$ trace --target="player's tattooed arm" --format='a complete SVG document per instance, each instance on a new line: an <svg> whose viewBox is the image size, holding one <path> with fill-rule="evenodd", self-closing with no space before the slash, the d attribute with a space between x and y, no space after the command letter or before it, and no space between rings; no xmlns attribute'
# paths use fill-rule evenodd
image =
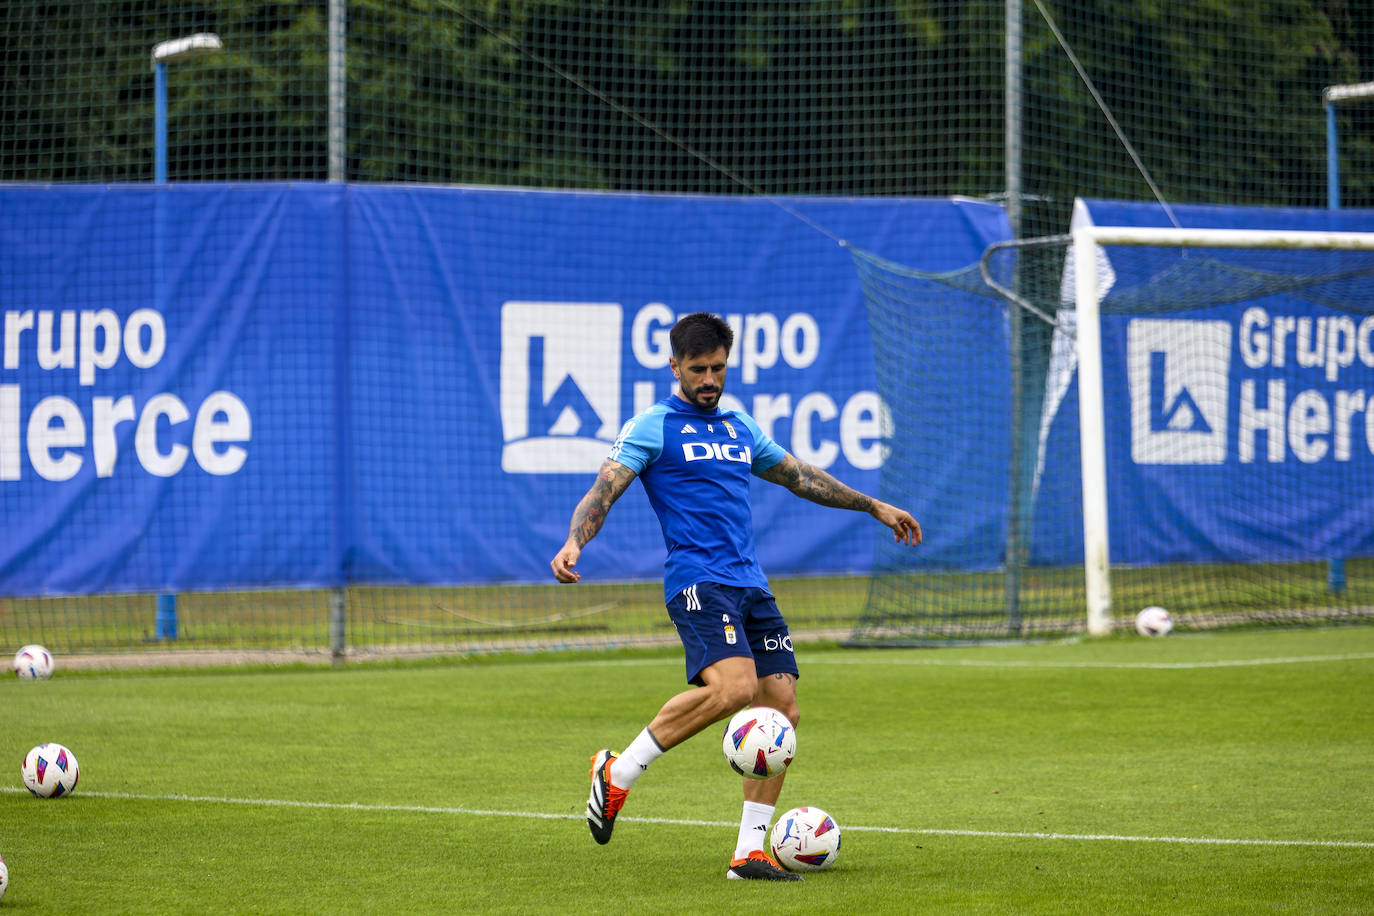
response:
<svg viewBox="0 0 1374 916"><path fill-rule="evenodd" d="M551 563L555 578L562 583L574 583L580 580L580 575L575 569L581 550L600 530L612 505L626 490L636 475L634 471L608 458L600 468L596 481L574 509L567 540Z"/></svg>
<svg viewBox="0 0 1374 916"><path fill-rule="evenodd" d="M825 506L868 512L872 509L875 501L870 497L845 485L825 471L788 454L783 460L760 474L762 478L785 487L798 496Z"/></svg>
<svg viewBox="0 0 1374 916"><path fill-rule="evenodd" d="M600 468L596 481L582 499L574 511L568 538L580 548L586 545L600 530L611 507L626 490L635 478L635 472L613 460L607 459Z"/></svg>
<svg viewBox="0 0 1374 916"><path fill-rule="evenodd" d="M878 500L847 486L823 470L787 454L782 461L759 474L764 479L785 487L795 494L820 505L866 512L893 531L895 540L908 545L920 543L923 536L919 523L906 511Z"/></svg>

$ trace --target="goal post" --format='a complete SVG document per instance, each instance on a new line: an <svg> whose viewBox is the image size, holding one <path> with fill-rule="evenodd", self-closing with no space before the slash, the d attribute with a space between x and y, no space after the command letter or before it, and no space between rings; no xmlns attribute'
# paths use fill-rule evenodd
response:
<svg viewBox="0 0 1374 916"><path fill-rule="evenodd" d="M1088 631L1094 635L1104 635L1111 630L1110 609L1109 545L1106 502L1107 494L1102 365L1099 307L1100 294L1096 265L1098 240L1089 230L1080 229L1073 234L1074 274L1078 319L1076 341L1079 373L1080 457L1082 467L1085 583ZM1083 269L1091 264L1094 269Z"/></svg>
<svg viewBox="0 0 1374 916"><path fill-rule="evenodd" d="M1106 636L1112 630L1108 500L1107 442L1100 308L1104 294L1103 272L1097 268L1104 246L1162 247L1185 249L1270 249L1374 252L1374 233L1299 230L1197 229L1084 225L1072 229L1073 276L1077 316L1076 331L1083 514L1085 587L1088 633Z"/></svg>

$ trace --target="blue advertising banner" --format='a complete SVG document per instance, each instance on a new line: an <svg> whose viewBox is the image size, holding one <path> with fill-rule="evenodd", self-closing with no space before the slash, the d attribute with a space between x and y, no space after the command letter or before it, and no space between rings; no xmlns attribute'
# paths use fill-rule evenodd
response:
<svg viewBox="0 0 1374 916"><path fill-rule="evenodd" d="M3 303L4 356L0 368L0 586L6 594L32 595L206 587L221 584L327 583L337 580L337 417L331 407L338 345L330 284L335 265L326 253L341 248L341 196L283 187L0 189L0 299Z"/></svg>
<svg viewBox="0 0 1374 916"><path fill-rule="evenodd" d="M1109 536L1112 561L1125 564L1313 561L1374 554L1374 404L1374 313L1350 311L1352 286L1303 286L1281 272L1299 267L1333 277L1351 271L1351 256L1117 248L1099 266L1111 284L1101 306L1107 436ZM1070 364L1061 361L1056 412L1045 442L1037 517L1037 562L1081 563L1081 525L1072 523L1082 499L1058 501L1078 487L1077 391ZM1174 207L1179 220L1189 228L1369 231L1374 228L1372 212L1201 206ZM1154 205L1082 201L1076 219L1111 226L1169 226L1166 216ZM1151 276L1167 281L1163 303L1138 309L1140 285ZM1374 267L1374 257L1360 255L1363 271ZM1051 536L1066 530L1077 533L1074 541Z"/></svg>
<svg viewBox="0 0 1374 916"><path fill-rule="evenodd" d="M25 595L377 583L453 584L551 581L548 562L566 535L568 519L625 419L672 391L666 333L677 316L700 309L721 313L736 329L726 403L748 410L783 447L863 489L876 490L890 409L877 394L864 304L851 259L838 239L931 272L965 266L1008 231L1000 207L970 201L719 198L344 185L0 187L0 278L4 351L0 383L0 594ZM764 567L775 574L865 571L879 532L868 517L823 509L756 481L755 523ZM647 500L636 486L621 501L579 568L601 581L658 578L664 549Z"/></svg>

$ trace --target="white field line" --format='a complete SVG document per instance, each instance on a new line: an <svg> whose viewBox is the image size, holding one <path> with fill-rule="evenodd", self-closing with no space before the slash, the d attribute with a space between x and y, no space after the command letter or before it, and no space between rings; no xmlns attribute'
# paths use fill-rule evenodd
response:
<svg viewBox="0 0 1374 916"><path fill-rule="evenodd" d="M906 835L984 838L1233 846L1338 848L1374 849L1374 841L1151 836L1039 832L983 831L963 829L913 828L843 825L845 831ZM582 820L583 814L528 812L458 807L321 802L287 799L259 799L173 794L157 795L149 794L81 791L82 796L103 799L153 801L322 810L410 813L479 817L518 818L540 820ZM735 822L625 816L622 821L648 824L731 828L738 827ZM1 792L19 793L27 790L14 787L0 787Z"/></svg>

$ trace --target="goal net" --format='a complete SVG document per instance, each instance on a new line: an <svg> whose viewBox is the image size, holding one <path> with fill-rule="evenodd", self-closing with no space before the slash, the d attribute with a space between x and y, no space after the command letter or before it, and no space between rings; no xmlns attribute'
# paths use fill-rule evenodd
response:
<svg viewBox="0 0 1374 916"><path fill-rule="evenodd" d="M977 308L999 307L1007 324L1028 322L1053 337L1042 365L1022 343L1006 383L1018 408L1002 419L977 413L988 393L970 390L905 400L908 412L895 425L920 424L929 411L961 410L967 426L1003 422L995 454L1008 485L996 564L888 563L874 580L864 618L851 635L854 643L937 643L1127 628L1142 607L1162 605L1184 629L1270 621L1294 623L1374 617L1374 267L1374 233L1083 227L1066 237L990 250L982 276L897 276L889 267L866 284L876 340L911 340L915 321L970 321L949 290L985 279ZM912 455L890 465L891 499L915 501L932 474L970 472L972 461L953 443L948 451ZM876 332L880 323L905 321L904 337ZM931 519L927 536L936 543L947 518ZM909 385L899 372L885 381Z"/></svg>

